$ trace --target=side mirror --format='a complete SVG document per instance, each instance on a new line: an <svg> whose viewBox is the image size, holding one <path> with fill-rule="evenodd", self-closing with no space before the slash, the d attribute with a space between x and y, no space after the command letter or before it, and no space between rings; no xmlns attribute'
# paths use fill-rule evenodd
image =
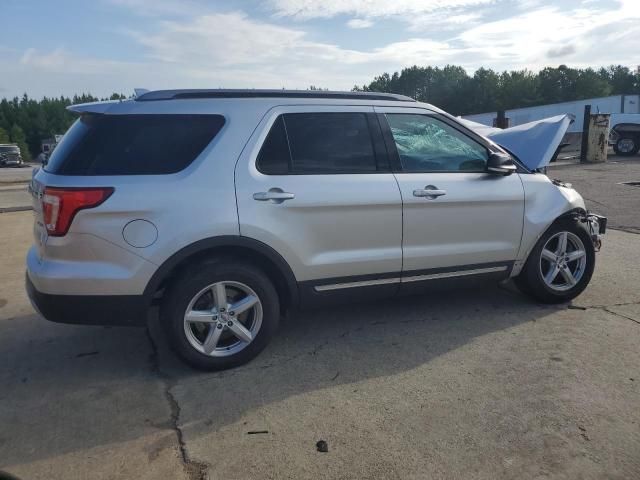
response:
<svg viewBox="0 0 640 480"><path fill-rule="evenodd" d="M511 156L505 153L495 152L491 153L488 159L486 169L488 173L504 175L509 175L515 172L517 168L512 159Z"/></svg>

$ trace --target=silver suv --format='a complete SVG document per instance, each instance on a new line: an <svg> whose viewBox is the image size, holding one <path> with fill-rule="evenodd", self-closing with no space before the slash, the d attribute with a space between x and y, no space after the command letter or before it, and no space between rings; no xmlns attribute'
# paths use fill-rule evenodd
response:
<svg viewBox="0 0 640 480"><path fill-rule="evenodd" d="M580 195L568 185L552 181L544 174L527 170L515 157L439 109L396 94L282 91L181 90L148 92L133 100L76 105L69 108L80 115L31 184L35 211L34 244L27 256L27 290L36 309L51 322L120 325L145 324L150 307L156 303L173 347L184 360L199 368L220 369L242 364L259 353L275 333L282 311L333 302L384 297L416 292L431 286L513 278L522 290L541 302L564 302L582 293L590 280L606 219L588 213Z"/></svg>

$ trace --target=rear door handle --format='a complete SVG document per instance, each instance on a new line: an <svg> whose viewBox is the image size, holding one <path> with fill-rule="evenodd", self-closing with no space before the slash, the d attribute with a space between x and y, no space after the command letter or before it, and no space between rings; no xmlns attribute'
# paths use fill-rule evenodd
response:
<svg viewBox="0 0 640 480"><path fill-rule="evenodd" d="M294 199L296 194L285 192L279 188L272 188L266 192L258 192L253 194L253 199L259 201L269 201L272 203L280 204L287 200Z"/></svg>
<svg viewBox="0 0 640 480"><path fill-rule="evenodd" d="M441 190L436 187L432 185L428 185L423 189L417 189L412 192L415 197L423 197L432 200L438 197L446 195L447 192L445 190Z"/></svg>

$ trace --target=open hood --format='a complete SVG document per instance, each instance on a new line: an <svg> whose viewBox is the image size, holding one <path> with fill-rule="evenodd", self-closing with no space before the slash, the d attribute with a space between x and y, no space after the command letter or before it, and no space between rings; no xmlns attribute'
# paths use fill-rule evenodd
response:
<svg viewBox="0 0 640 480"><path fill-rule="evenodd" d="M489 139L513 153L530 171L546 167L550 162L559 146L569 126L573 121L573 116L565 114L535 121L505 129L491 127L464 119L459 119L463 124L477 133Z"/></svg>

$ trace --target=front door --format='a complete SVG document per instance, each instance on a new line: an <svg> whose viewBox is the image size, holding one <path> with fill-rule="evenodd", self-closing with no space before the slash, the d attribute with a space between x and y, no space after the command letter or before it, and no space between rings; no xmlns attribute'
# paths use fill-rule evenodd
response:
<svg viewBox="0 0 640 480"><path fill-rule="evenodd" d="M511 264L516 258L522 234L524 207L524 190L518 174L506 176L486 173L486 164L492 145L444 115L426 110L376 107L387 136L387 142L396 164L396 175L403 199L403 282L480 274L508 274Z"/></svg>

